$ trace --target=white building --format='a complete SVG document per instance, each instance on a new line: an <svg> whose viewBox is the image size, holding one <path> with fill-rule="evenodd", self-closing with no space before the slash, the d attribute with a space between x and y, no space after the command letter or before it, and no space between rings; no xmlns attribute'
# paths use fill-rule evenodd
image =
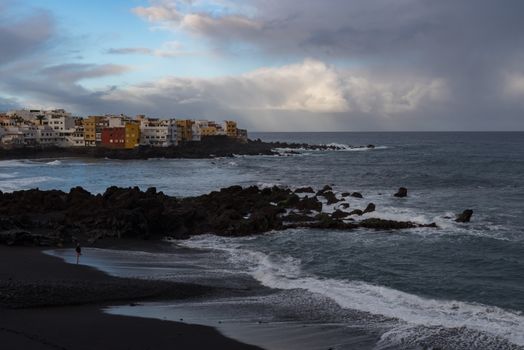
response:
<svg viewBox="0 0 524 350"><path fill-rule="evenodd" d="M37 127L31 124L27 124L29 125L23 125L19 127L18 126L19 131L23 133L24 143L24 145L35 145L37 142Z"/></svg>
<svg viewBox="0 0 524 350"><path fill-rule="evenodd" d="M64 138L60 136L60 131L56 130L48 125L44 125L40 126L37 126L36 133L36 143L43 145L56 145L62 142Z"/></svg>
<svg viewBox="0 0 524 350"><path fill-rule="evenodd" d="M209 124L209 121L205 120L195 120L192 126L192 141L201 141L202 135L202 131L204 128L208 128Z"/></svg>
<svg viewBox="0 0 524 350"><path fill-rule="evenodd" d="M3 145L16 146L23 146L24 144L24 134L18 127L14 127L8 126L9 127L0 128L2 129L1 134L1 142Z"/></svg>
<svg viewBox="0 0 524 350"><path fill-rule="evenodd" d="M140 145L144 146L165 147L176 145L177 143L176 123L174 119L166 120L142 118L140 120Z"/></svg>
<svg viewBox="0 0 524 350"><path fill-rule="evenodd" d="M108 127L124 127L127 122L131 122L132 120L131 118L125 115L122 114L118 116L114 115L107 115L105 116L108 122Z"/></svg>

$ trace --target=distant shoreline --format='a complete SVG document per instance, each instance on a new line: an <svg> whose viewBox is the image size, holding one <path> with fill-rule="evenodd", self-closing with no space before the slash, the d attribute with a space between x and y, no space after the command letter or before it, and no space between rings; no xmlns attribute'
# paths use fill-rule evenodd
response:
<svg viewBox="0 0 524 350"><path fill-rule="evenodd" d="M246 144L227 137L214 136L205 138L199 142L187 142L177 146L163 147L157 147L143 146L132 149L115 149L100 147L75 147L37 146L13 148L0 148L0 160L27 159L64 158L78 157L79 158L105 158L127 160L157 158L191 158L196 159L205 158L226 157L236 155L272 155L277 153L271 149L278 147L279 143L269 143L249 140Z"/></svg>
<svg viewBox="0 0 524 350"><path fill-rule="evenodd" d="M98 147L73 147L43 146L30 146L11 148L0 148L0 160L31 159L76 158L88 158L99 159L103 158L123 160L142 160L154 158L179 159L207 159L221 157L232 157L236 155L282 155L276 149L285 149L289 155L297 152L293 150L305 149L312 150L342 150L346 147L331 145L315 145L304 143L270 142L265 142L258 139L244 142L224 136L212 136L203 138L200 142L186 142L176 146L162 147L141 146L133 149L121 149ZM354 148L375 148L375 145L355 146Z"/></svg>

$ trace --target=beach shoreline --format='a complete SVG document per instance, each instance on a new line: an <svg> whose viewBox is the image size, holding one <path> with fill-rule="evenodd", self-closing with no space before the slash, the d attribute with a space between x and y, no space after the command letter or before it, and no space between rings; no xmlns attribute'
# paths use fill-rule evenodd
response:
<svg viewBox="0 0 524 350"><path fill-rule="evenodd" d="M150 281L116 278L88 266L67 264L58 258L43 254L42 248L16 247L0 247L0 284L2 284L0 302L0 337L3 349L85 349L100 348L123 349L142 349L149 348L160 349L176 347L198 349L218 348L231 349L257 349L256 347L240 343L223 336L214 328L169 321L163 321L143 318L112 315L103 312L103 308L113 305L132 305L136 302L146 300L197 298L214 292L212 287L157 281Z"/></svg>

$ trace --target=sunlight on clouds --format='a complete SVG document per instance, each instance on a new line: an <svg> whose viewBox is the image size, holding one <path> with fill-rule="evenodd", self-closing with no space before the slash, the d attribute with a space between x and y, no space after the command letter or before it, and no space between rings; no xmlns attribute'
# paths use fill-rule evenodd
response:
<svg viewBox="0 0 524 350"><path fill-rule="evenodd" d="M346 95L349 102L350 109L358 112L379 114L385 116L416 110L424 102L434 102L443 101L448 98L448 94L445 80L437 78L433 79L411 78L399 77L393 81L383 80L379 80L375 78L349 75L345 81Z"/></svg>
<svg viewBox="0 0 524 350"><path fill-rule="evenodd" d="M505 77L505 88L506 94L512 97L517 97L521 98L524 97L524 74L516 73L512 74Z"/></svg>
<svg viewBox="0 0 524 350"><path fill-rule="evenodd" d="M227 110L248 111L256 110L322 113L336 113L351 112L383 114L387 115L405 112L416 109L422 101L436 101L445 97L445 81L438 79L430 80L416 79L399 83L388 81L380 81L362 76L355 76L348 72L340 72L320 61L308 59L300 63L274 68L261 68L243 75L204 79L169 77L161 80L114 91L103 97L109 100L119 100L149 103L145 101L169 101L171 105L208 103Z"/></svg>
<svg viewBox="0 0 524 350"><path fill-rule="evenodd" d="M132 12L141 17L144 18L150 22L173 22L177 23L181 20L182 16L176 7L174 3L167 2L163 2L153 6L145 7L140 6L132 9Z"/></svg>

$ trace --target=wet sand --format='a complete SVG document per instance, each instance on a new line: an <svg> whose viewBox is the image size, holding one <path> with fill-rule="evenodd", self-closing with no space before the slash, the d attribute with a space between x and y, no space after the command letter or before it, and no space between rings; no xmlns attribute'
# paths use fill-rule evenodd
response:
<svg viewBox="0 0 524 350"><path fill-rule="evenodd" d="M89 267L64 263L61 259L45 255L39 248L7 247L0 246L0 342L2 349L158 349L258 349L253 346L246 345L225 337L212 327L192 325L170 321L111 315L102 312L101 309L110 305L124 305L144 300L182 299L203 297L214 293L213 288L197 285L156 281L147 281L112 277Z"/></svg>

